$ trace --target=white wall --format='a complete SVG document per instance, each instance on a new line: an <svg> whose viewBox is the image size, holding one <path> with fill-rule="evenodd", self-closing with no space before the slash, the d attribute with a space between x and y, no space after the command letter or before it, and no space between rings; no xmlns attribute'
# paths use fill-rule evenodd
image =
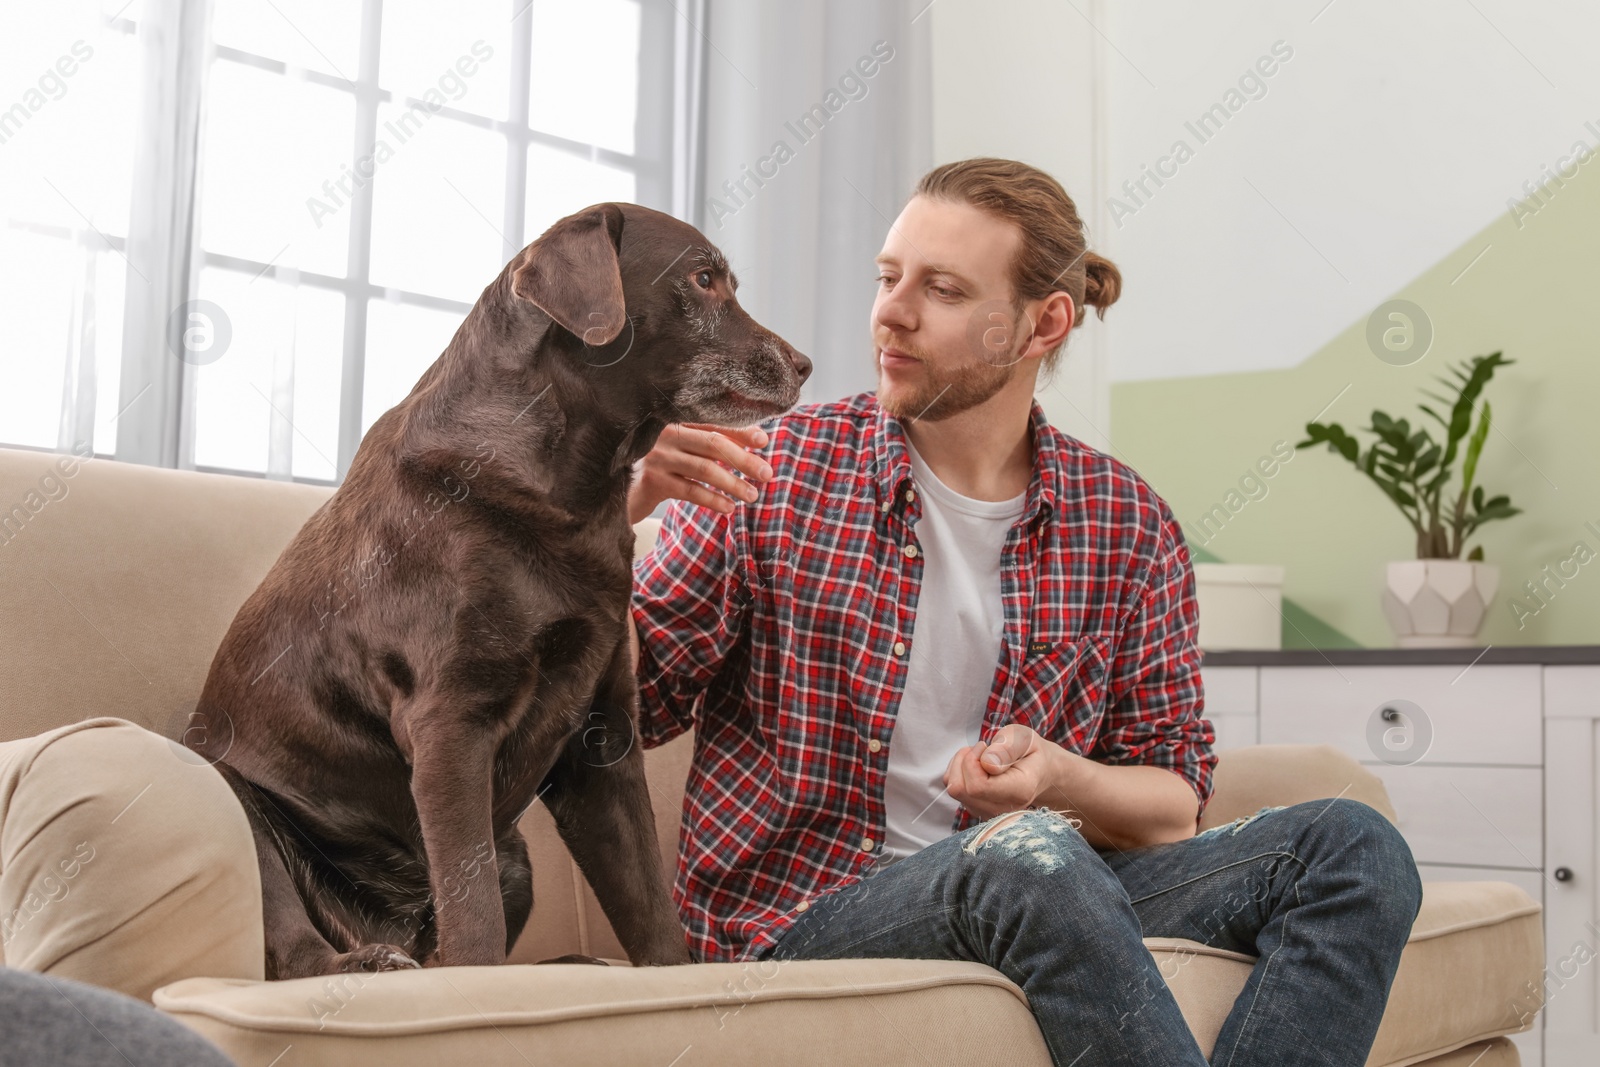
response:
<svg viewBox="0 0 1600 1067"><path fill-rule="evenodd" d="M1410 0L1316 0L1192 5L1171 0L1110 3L1104 30L1120 51L1109 63L1111 190L1137 211L1121 219L1114 238L1128 285L1112 359L1113 379L1129 380L1294 366L1505 211L1578 139L1600 150L1600 70L1592 51L1600 36L1600 5L1572 0ZM1214 138L1203 143L1185 125L1225 95L1276 40L1293 56L1277 66L1258 99L1235 98L1237 109ZM1195 154L1140 207L1120 189L1182 138Z"/></svg>
<svg viewBox="0 0 1600 1067"><path fill-rule="evenodd" d="M934 155L937 162L982 155L1016 158L1053 174L1074 199L1087 226L1090 247L1116 261L1120 258L1103 216L1104 121L1100 102L1104 45L1072 5L1055 0L939 0L927 14L933 22L933 105ZM1052 383L1037 394L1053 424L1096 447L1107 448L1110 414L1107 346L1125 317L1121 303L1109 310L1105 323L1093 316L1073 335ZM1092 19L1100 19L1101 0L1075 0L1076 6Z"/></svg>

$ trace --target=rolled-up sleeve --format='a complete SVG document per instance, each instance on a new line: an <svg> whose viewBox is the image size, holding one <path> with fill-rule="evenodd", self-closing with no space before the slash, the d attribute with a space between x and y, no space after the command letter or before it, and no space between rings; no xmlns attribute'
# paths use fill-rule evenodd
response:
<svg viewBox="0 0 1600 1067"><path fill-rule="evenodd" d="M1212 725L1205 717L1200 651L1197 645L1198 614L1192 565L1180 530L1163 503L1161 537L1151 577L1135 609L1128 615L1111 668L1107 715L1089 756L1110 764L1143 764L1164 767L1182 776L1194 789L1202 813L1212 794L1212 774L1217 758L1212 747L1215 737Z"/></svg>
<svg viewBox="0 0 1600 1067"><path fill-rule="evenodd" d="M677 499L669 506L653 550L634 563L632 611L640 642L639 684L641 741L646 749L664 744L692 727L698 699L718 673L743 630L751 601L743 581L733 516Z"/></svg>

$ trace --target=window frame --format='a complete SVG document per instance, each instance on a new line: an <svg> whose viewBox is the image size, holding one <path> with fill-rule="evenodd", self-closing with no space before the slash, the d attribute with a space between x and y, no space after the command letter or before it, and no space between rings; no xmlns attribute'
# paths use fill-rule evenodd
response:
<svg viewBox="0 0 1600 1067"><path fill-rule="evenodd" d="M506 120L495 119L447 106L431 110L433 118L462 122L506 138L505 194L500 229L503 260L508 261L537 235L525 234L528 148L536 144L634 173L636 202L664 210L672 208L674 174L672 104L676 81L674 11L669 0L634 0L640 7L639 77L635 109L635 151L631 154L568 139L533 128L528 121L532 68L533 0L508 0L512 28L509 80L510 105ZM342 483L363 437L363 401L368 309L372 300L382 299L466 316L472 303L371 282L372 210L375 179L358 186L348 205L350 217L346 275L341 277L208 251L201 247L194 249L197 265L335 291L344 297L340 407L335 480L292 475L294 439L293 414L273 410L266 472L201 465L194 462L196 403L194 375L183 364L179 438L179 468L208 472L272 478L328 486ZM223 60L353 94L356 107L350 164L375 153L379 107L385 104L429 106L418 98L397 94L380 86L383 0L363 0L357 74L354 81L227 46L211 44L206 67ZM293 396L293 361L287 361L287 381L274 382L274 396ZM198 270L190 289L198 291Z"/></svg>

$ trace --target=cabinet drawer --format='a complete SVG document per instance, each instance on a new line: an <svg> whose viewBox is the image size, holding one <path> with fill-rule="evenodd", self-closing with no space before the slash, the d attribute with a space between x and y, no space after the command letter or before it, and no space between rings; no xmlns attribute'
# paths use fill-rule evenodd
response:
<svg viewBox="0 0 1600 1067"><path fill-rule="evenodd" d="M1428 666L1392 667L1264 667L1260 669L1260 739L1262 743L1330 743L1362 761L1415 762L1413 745L1426 747L1420 763L1473 763L1537 767L1542 764L1541 668L1537 665ZM1388 725L1380 716L1381 709L1400 700L1407 718Z"/></svg>
<svg viewBox="0 0 1600 1067"><path fill-rule="evenodd" d="M1220 752L1226 750L1247 747L1257 744L1257 721L1255 716L1215 714L1207 713L1205 717L1211 722L1215 736L1213 750Z"/></svg>
<svg viewBox="0 0 1600 1067"><path fill-rule="evenodd" d="M1402 767L1368 763L1367 767L1382 779L1399 819L1398 826L1410 846L1417 864L1477 865L1542 870L1543 774L1538 768L1504 767L1434 767L1424 764Z"/></svg>
<svg viewBox="0 0 1600 1067"><path fill-rule="evenodd" d="M1204 712L1207 718L1223 715L1247 715L1253 717L1257 714L1257 667L1203 667L1202 673L1205 701Z"/></svg>

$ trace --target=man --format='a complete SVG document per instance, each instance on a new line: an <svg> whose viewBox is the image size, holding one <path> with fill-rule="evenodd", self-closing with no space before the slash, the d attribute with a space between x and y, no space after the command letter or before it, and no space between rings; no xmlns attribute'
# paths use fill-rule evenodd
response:
<svg viewBox="0 0 1600 1067"><path fill-rule="evenodd" d="M1260 957L1219 1036L1214 1064L1364 1064L1422 894L1414 861L1395 828L1369 806L1341 798L1273 809L1197 835L1216 759L1203 707L1192 570L1183 537L1166 503L1130 468L1050 427L1033 395L1039 370L1051 368L1086 305L1104 311L1121 289L1117 268L1086 249L1074 203L1050 176L1015 161L973 158L927 174L885 238L871 325L877 392L809 406L745 431L672 427L644 461L630 503L636 521L673 496L656 549L636 566L634 606L644 746L696 729L676 890L693 949L701 960L881 957L972 959L996 967L1023 988L1057 1064L1206 1064L1142 938L1178 936Z"/></svg>

